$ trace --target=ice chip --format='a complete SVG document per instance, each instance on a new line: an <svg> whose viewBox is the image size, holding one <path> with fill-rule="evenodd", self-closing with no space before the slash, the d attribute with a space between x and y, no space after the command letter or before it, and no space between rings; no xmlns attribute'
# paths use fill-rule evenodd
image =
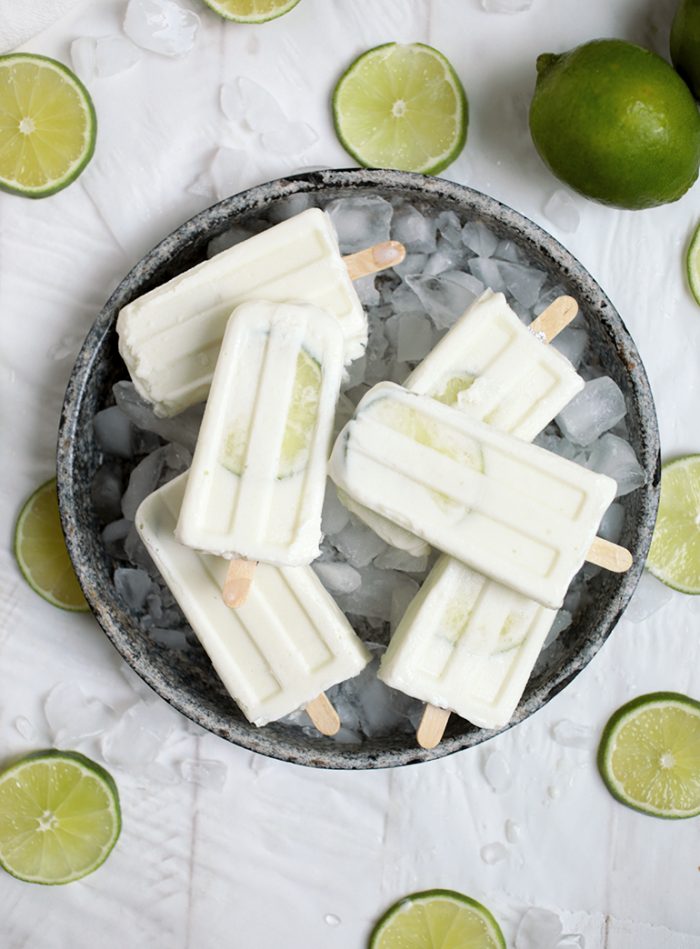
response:
<svg viewBox="0 0 700 949"><path fill-rule="evenodd" d="M611 378L604 376L588 381L584 388L562 411L557 417L556 421L564 436L577 445L588 446L622 419L626 413L625 399L619 387Z"/></svg>
<svg viewBox="0 0 700 949"><path fill-rule="evenodd" d="M588 332L583 328L569 326L561 332L557 334L550 344L571 362L575 369L578 369L581 363L588 344Z"/></svg>
<svg viewBox="0 0 700 949"><path fill-rule="evenodd" d="M420 588L417 582L405 576L393 589L391 594L390 613L389 621L392 634L396 629L399 623L403 617L408 607Z"/></svg>
<svg viewBox="0 0 700 949"><path fill-rule="evenodd" d="M101 743L102 753L107 764L120 767L127 771L140 771L143 766L154 761L161 750L172 729L172 723L168 725L163 716L158 713L158 704L138 702L130 708L122 715L117 724L104 735Z"/></svg>
<svg viewBox="0 0 700 949"><path fill-rule="evenodd" d="M240 225L235 225L211 240L207 248L207 257L210 258L239 243L248 239L253 236L255 232L247 228Z"/></svg>
<svg viewBox="0 0 700 949"><path fill-rule="evenodd" d="M94 53L94 67L96 75L101 78L111 77L130 69L141 60L143 54L128 39L118 35L111 35L98 38L95 42Z"/></svg>
<svg viewBox="0 0 700 949"><path fill-rule="evenodd" d="M274 132L287 124L287 119L273 95L261 85L246 77L240 76L235 80L220 87L220 102L223 113L229 120L238 122L257 132Z"/></svg>
<svg viewBox="0 0 700 949"><path fill-rule="evenodd" d="M115 712L96 698L87 698L80 687L74 683L60 683L51 690L45 701L44 712L56 746L69 747L85 739L101 733L115 722Z"/></svg>
<svg viewBox="0 0 700 949"><path fill-rule="evenodd" d="M544 207L544 213L548 220L562 231L571 234L577 230L580 222L580 213L572 197L565 190L559 189L552 193Z"/></svg>
<svg viewBox="0 0 700 949"><path fill-rule="evenodd" d="M201 787L221 792L225 786L227 775L227 767L223 761L212 759L188 759L180 762L180 772L184 780Z"/></svg>
<svg viewBox="0 0 700 949"><path fill-rule="evenodd" d="M31 742L35 741L37 733L36 729L30 720L23 716L18 716L14 721L14 726L18 734L25 740Z"/></svg>
<svg viewBox="0 0 700 949"><path fill-rule="evenodd" d="M646 475L636 456L634 450L628 442L615 435L608 433L601 436L591 447L587 465L590 469L613 478L618 483L617 496L620 497L630 493L646 483Z"/></svg>
<svg viewBox="0 0 700 949"><path fill-rule="evenodd" d="M564 747L579 749L590 749L595 745L596 739L590 727L564 719L555 723L550 729L550 733L554 741Z"/></svg>
<svg viewBox="0 0 700 949"><path fill-rule="evenodd" d="M345 528L334 537L334 544L336 548L353 567L363 567L367 565L381 552L386 548L385 542L374 533L371 529L352 516Z"/></svg>
<svg viewBox="0 0 700 949"><path fill-rule="evenodd" d="M442 235L449 244L455 247L460 247L462 243L462 226L456 213L451 210L441 212L437 215L436 222L436 227L439 234Z"/></svg>
<svg viewBox="0 0 700 949"><path fill-rule="evenodd" d="M327 590L332 594L348 594L357 590L361 583L361 576L358 570L347 563L339 562L327 562L317 561L311 564L317 575Z"/></svg>
<svg viewBox="0 0 700 949"><path fill-rule="evenodd" d="M199 17L192 11L183 7L174 0L129 0L123 26L125 34L138 46L165 56L178 56L183 55L192 49L199 26Z"/></svg>
<svg viewBox="0 0 700 949"><path fill-rule="evenodd" d="M223 147L217 150L211 162L209 171L214 193L217 199L221 200L241 190L241 181L242 175L247 169L250 163L248 153L241 149Z"/></svg>
<svg viewBox="0 0 700 949"><path fill-rule="evenodd" d="M158 487L161 475L166 462L167 453L170 446L163 446L145 457L131 472L127 489L122 499L122 512L124 517L131 521L135 520L136 512L142 501Z"/></svg>
<svg viewBox="0 0 700 949"><path fill-rule="evenodd" d="M326 483L326 488L322 512L322 533L327 536L332 536L341 532L346 526L350 519L350 513L338 498L336 489L334 484L328 479Z"/></svg>
<svg viewBox="0 0 700 949"><path fill-rule="evenodd" d="M506 758L500 751L488 752L483 762L483 771L485 779L493 791L497 793L502 793L508 790L512 785L513 778L510 766Z"/></svg>
<svg viewBox="0 0 700 949"><path fill-rule="evenodd" d="M138 612L144 608L147 596L151 590L152 585L150 576L141 569L125 568L120 568L115 569L114 580L116 591L128 608L134 612Z"/></svg>
<svg viewBox="0 0 700 949"><path fill-rule="evenodd" d="M493 255L497 260L520 263L522 256L517 245L514 241L508 239L500 240Z"/></svg>
<svg viewBox="0 0 700 949"><path fill-rule="evenodd" d="M399 360L408 362L421 360L433 348L434 336L433 329L429 321L419 314L405 314L399 325L397 355Z"/></svg>
<svg viewBox="0 0 700 949"><path fill-rule="evenodd" d="M93 427L98 448L106 454L126 459L131 458L133 454L133 428L130 419L122 412L118 406L112 406L95 414L93 418Z"/></svg>
<svg viewBox="0 0 700 949"><path fill-rule="evenodd" d="M483 291L483 284L469 275L454 271L449 271L436 276L406 276L406 283L417 296L430 316L437 329L448 329L467 308Z"/></svg>
<svg viewBox="0 0 700 949"><path fill-rule="evenodd" d="M297 193L281 199L273 204L268 213L268 218L272 224L279 223L301 213L314 205L313 196L305 193Z"/></svg>
<svg viewBox="0 0 700 949"><path fill-rule="evenodd" d="M354 286L360 300L364 306L373 306L379 304L380 300L380 296L375 284L375 276L371 274L354 280Z"/></svg>
<svg viewBox="0 0 700 949"><path fill-rule="evenodd" d="M391 204L379 196L369 195L360 195L351 197L334 199L325 208L332 221L338 237L341 253L350 254L366 248L374 244L389 240L390 236L390 226L393 210Z"/></svg>
<svg viewBox="0 0 700 949"><path fill-rule="evenodd" d="M192 452L195 447L203 413L203 405L193 406L171 418L161 418L155 415L152 405L140 396L131 382L124 381L114 384L113 391L117 405L124 414L128 416L137 428L153 432L169 442L177 442Z"/></svg>
<svg viewBox="0 0 700 949"><path fill-rule="evenodd" d="M369 617L386 622L390 621L392 592L403 579L400 573L379 569L373 566L364 566L360 568L361 584L353 593L338 596L338 603L344 611L365 617Z"/></svg>
<svg viewBox="0 0 700 949"><path fill-rule="evenodd" d="M573 620L573 616L569 610L562 608L558 612L543 644L543 648L546 648L556 640L562 632L566 630L571 624Z"/></svg>
<svg viewBox="0 0 700 949"><path fill-rule="evenodd" d="M465 224L462 230L462 242L467 247L478 257L488 258L493 255L499 243L499 239L480 221L470 221Z"/></svg>
<svg viewBox="0 0 700 949"><path fill-rule="evenodd" d="M149 628L148 633L149 637L155 642L168 648L175 651L186 651L191 648L191 644L187 628L165 628L153 625Z"/></svg>
<svg viewBox="0 0 700 949"><path fill-rule="evenodd" d="M505 823L504 831L506 839L509 843L514 844L520 839L521 833L519 825L508 818Z"/></svg>
<svg viewBox="0 0 700 949"><path fill-rule="evenodd" d="M100 522L104 524L111 522L121 517L121 498L123 490L123 481L121 467L113 464L105 463L98 468L94 475L90 490L92 503L96 514Z"/></svg>
<svg viewBox="0 0 700 949"><path fill-rule="evenodd" d="M669 587L662 583L646 570L642 575L636 590L624 614L625 618L634 624L638 624L649 618L669 602L673 596L673 590Z"/></svg>
<svg viewBox="0 0 700 949"><path fill-rule="evenodd" d="M506 288L499 265L499 262L494 259L482 256L469 259L467 265L470 271L475 278L480 281L483 286L488 288L495 292L503 292Z"/></svg>
<svg viewBox="0 0 700 949"><path fill-rule="evenodd" d="M531 907L523 915L517 930L515 940L515 949L554 949L563 932L560 920L556 914L544 909L536 907Z"/></svg>
<svg viewBox="0 0 700 949"><path fill-rule="evenodd" d="M287 122L283 127L262 133L261 138L261 145L266 151L276 155L295 155L305 152L318 141L318 134L310 125L304 122Z"/></svg>
<svg viewBox="0 0 700 949"><path fill-rule="evenodd" d="M126 519L121 518L107 524L102 532L102 541L108 554L115 559L128 559L125 549L124 543L133 525L131 521Z"/></svg>
<svg viewBox="0 0 700 949"><path fill-rule="evenodd" d="M391 238L404 244L410 253L432 253L436 247L436 222L433 218L426 216L410 205L404 205L394 211L391 227Z"/></svg>
<svg viewBox="0 0 700 949"><path fill-rule="evenodd" d="M428 560L428 555L418 556L414 556L408 551L393 547L389 547L375 558L374 564L382 569L387 569L398 570L402 572L415 573L422 573L427 570Z"/></svg>
<svg viewBox="0 0 700 949"><path fill-rule="evenodd" d="M537 301L547 276L546 272L533 267L507 261L499 261L498 266L501 278L509 294L525 308L532 308Z"/></svg>
<svg viewBox="0 0 700 949"><path fill-rule="evenodd" d="M601 522L598 532L599 536L614 543L619 543L622 535L625 517L625 511L623 505L618 502L614 502L608 509Z"/></svg>
<svg viewBox="0 0 700 949"><path fill-rule="evenodd" d="M503 860L507 857L507 851L504 845L499 842L495 842L486 845L481 849L480 854L482 861L488 865L492 865Z"/></svg>

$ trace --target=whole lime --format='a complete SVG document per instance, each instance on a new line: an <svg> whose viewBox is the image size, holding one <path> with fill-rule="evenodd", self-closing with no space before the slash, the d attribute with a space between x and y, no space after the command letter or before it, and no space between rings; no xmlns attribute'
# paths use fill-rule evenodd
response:
<svg viewBox="0 0 700 949"><path fill-rule="evenodd" d="M681 0L673 21L670 39L670 49L672 62L679 73L689 86L696 98L700 99L700 0Z"/></svg>
<svg viewBox="0 0 700 949"><path fill-rule="evenodd" d="M537 82L529 117L532 139L543 161L557 177L585 196L605 204L628 209L643 209L678 200L696 180L700 163L700 114L688 87L661 57L636 45L617 39L594 40L563 54L541 54L537 60Z"/></svg>

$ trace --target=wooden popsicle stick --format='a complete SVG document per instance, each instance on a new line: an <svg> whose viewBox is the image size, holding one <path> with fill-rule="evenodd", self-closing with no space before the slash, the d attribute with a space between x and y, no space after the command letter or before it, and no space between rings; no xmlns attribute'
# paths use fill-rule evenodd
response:
<svg viewBox="0 0 700 949"><path fill-rule="evenodd" d="M586 556L587 562L597 565L615 573L623 573L629 570L633 563L633 558L630 552L625 548L597 536L593 541Z"/></svg>
<svg viewBox="0 0 700 949"><path fill-rule="evenodd" d="M560 296L553 301L529 326L530 331L549 343L559 333L571 323L578 313L578 302L571 296Z"/></svg>
<svg viewBox="0 0 700 949"><path fill-rule="evenodd" d="M321 734L328 736L333 736L340 730L340 720L337 712L333 705L324 692L306 704L305 709L311 720L314 725Z"/></svg>
<svg viewBox="0 0 700 949"><path fill-rule="evenodd" d="M416 734L417 741L419 746L427 750L434 748L440 743L451 714L449 710L428 704L426 704Z"/></svg>
<svg viewBox="0 0 700 949"><path fill-rule="evenodd" d="M405 245L397 241L387 241L372 246L354 254L343 257L349 276L353 280L382 271L402 262L406 255Z"/></svg>
<svg viewBox="0 0 700 949"><path fill-rule="evenodd" d="M222 592L223 601L229 608L237 608L243 605L247 599L257 565L256 561L241 559L235 559L230 561Z"/></svg>

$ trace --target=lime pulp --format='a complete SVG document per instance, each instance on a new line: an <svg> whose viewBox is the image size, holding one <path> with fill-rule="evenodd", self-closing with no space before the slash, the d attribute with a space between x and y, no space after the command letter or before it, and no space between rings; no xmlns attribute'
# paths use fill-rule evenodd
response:
<svg viewBox="0 0 700 949"><path fill-rule="evenodd" d="M700 594L700 455L689 455L667 462L662 467L659 509L646 565L649 571L668 586L688 594Z"/></svg>
<svg viewBox="0 0 700 949"><path fill-rule="evenodd" d="M506 945L501 929L489 910L477 901L455 891L438 889L413 894L398 901L387 911L374 928L369 943L369 949L505 949Z"/></svg>

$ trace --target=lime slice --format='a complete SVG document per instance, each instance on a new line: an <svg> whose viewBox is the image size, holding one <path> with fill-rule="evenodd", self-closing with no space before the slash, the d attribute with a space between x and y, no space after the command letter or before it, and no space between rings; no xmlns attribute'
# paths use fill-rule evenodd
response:
<svg viewBox="0 0 700 949"><path fill-rule="evenodd" d="M34 590L47 601L63 609L84 612L89 609L75 575L65 544L59 516L55 478L51 479L35 491L22 508L15 526L14 553L23 576Z"/></svg>
<svg viewBox="0 0 700 949"><path fill-rule="evenodd" d="M342 145L355 160L366 167L391 168L437 175L460 154L466 140L468 119L468 106L463 87L448 60L432 47L418 43L404 45L389 43L369 50L356 59L338 82L333 95L333 109L336 132Z"/></svg>
<svg viewBox="0 0 700 949"><path fill-rule="evenodd" d="M102 767L81 754L48 750L27 756L0 774L0 865L12 875L24 881L43 884L65 884L81 878L94 871L105 861L119 836L121 821L118 793L114 780Z"/></svg>
<svg viewBox="0 0 700 949"><path fill-rule="evenodd" d="M0 56L0 188L29 197L38 198L52 194L67 186L81 173L93 155L96 132L96 116L89 94L78 78L62 64L46 57L22 53Z"/></svg>
<svg viewBox="0 0 700 949"><path fill-rule="evenodd" d="M379 921L370 938L369 949L505 949L506 945L501 929L491 913L480 903L460 893L449 890L431 890L410 895L394 904Z"/></svg>
<svg viewBox="0 0 700 949"><path fill-rule="evenodd" d="M604 730L598 752L598 767L605 783L613 796L626 805L647 814L664 818L687 818L700 814L700 703L684 695L671 692L659 692L641 696L623 706L614 713Z"/></svg>
<svg viewBox="0 0 700 949"><path fill-rule="evenodd" d="M700 455L692 455L676 459L663 465L662 470L659 510L646 566L652 574L667 585L684 593L700 594Z"/></svg>
<svg viewBox="0 0 700 949"><path fill-rule="evenodd" d="M300 0L204 0L208 6L223 17L237 22L257 24L266 22L284 15L298 4Z"/></svg>
<svg viewBox="0 0 700 949"><path fill-rule="evenodd" d="M476 441L457 429L437 422L413 407L398 401L383 398L376 401L375 416L391 428L405 435L414 441L449 457L463 465L477 471L483 471L483 457L480 445Z"/></svg>
<svg viewBox="0 0 700 949"><path fill-rule="evenodd" d="M688 280L691 291L697 303L700 304L700 224L698 224L689 244L686 261Z"/></svg>
<svg viewBox="0 0 700 949"><path fill-rule="evenodd" d="M296 370L289 410L286 421L277 478L285 478L303 469L306 464L316 424L322 381L321 365L306 350L301 350L297 358ZM245 465L249 434L248 420L238 419L227 435L221 460L223 465L237 475L241 475Z"/></svg>
<svg viewBox="0 0 700 949"><path fill-rule="evenodd" d="M449 377L440 392L431 395L433 398L447 405L457 405L460 393L468 390L474 384L475 376L464 374Z"/></svg>

